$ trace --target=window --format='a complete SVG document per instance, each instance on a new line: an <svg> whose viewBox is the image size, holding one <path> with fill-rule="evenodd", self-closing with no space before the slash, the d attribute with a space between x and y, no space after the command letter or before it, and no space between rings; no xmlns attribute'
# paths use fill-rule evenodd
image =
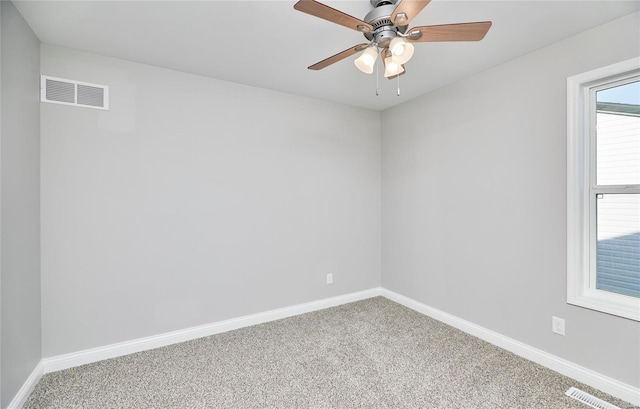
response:
<svg viewBox="0 0 640 409"><path fill-rule="evenodd" d="M567 182L568 198L568 262L567 299L568 303L640 321L640 58L637 58L568 78L568 138L567 149L568 177Z"/></svg>

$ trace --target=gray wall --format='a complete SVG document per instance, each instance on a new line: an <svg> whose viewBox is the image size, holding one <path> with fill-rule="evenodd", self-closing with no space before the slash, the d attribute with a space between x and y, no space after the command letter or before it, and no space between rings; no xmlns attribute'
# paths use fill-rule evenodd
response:
<svg viewBox="0 0 640 409"><path fill-rule="evenodd" d="M6 407L35 368L41 357L40 266L40 208L39 67L40 42L10 1L1 1L0 5L1 11L1 55L2 67L0 153L1 261L0 279L1 295L1 331L0 341L1 371L1 406Z"/></svg>
<svg viewBox="0 0 640 409"><path fill-rule="evenodd" d="M111 95L109 112L44 103L41 108L43 357L48 357L380 286L380 113L231 83L42 44L41 59L42 74L108 85ZM334 274L334 284L326 286L326 273Z"/></svg>
<svg viewBox="0 0 640 409"><path fill-rule="evenodd" d="M636 13L491 69L384 112L382 116L383 198L383 286L391 290L634 386L640 387L640 323L569 305L566 298L566 77L637 56L640 50L640 14ZM551 315L566 318L566 337L551 333Z"/></svg>

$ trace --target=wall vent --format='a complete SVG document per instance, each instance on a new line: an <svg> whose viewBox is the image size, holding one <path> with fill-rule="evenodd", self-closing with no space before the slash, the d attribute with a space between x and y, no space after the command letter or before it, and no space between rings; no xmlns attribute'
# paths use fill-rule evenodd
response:
<svg viewBox="0 0 640 409"><path fill-rule="evenodd" d="M610 403L600 399L590 394L576 388L572 387L565 393L568 396L596 409L622 409Z"/></svg>
<svg viewBox="0 0 640 409"><path fill-rule="evenodd" d="M77 81L41 75L41 101L45 102L83 107L105 110L109 110L109 90L108 86Z"/></svg>

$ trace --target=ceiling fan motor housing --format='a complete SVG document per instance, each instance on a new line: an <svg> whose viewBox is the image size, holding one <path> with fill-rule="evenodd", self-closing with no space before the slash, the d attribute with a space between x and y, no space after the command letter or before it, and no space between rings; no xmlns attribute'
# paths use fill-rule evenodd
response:
<svg viewBox="0 0 640 409"><path fill-rule="evenodd" d="M407 26L395 27L391 20L391 16L396 7L395 5L396 1L380 0L370 0L371 4L376 7L365 16L364 21L365 21L373 26L374 32L364 33L365 38L376 43L380 49L388 47L390 41L397 36L397 33L406 31Z"/></svg>
<svg viewBox="0 0 640 409"><path fill-rule="evenodd" d="M397 0L370 0L371 5L375 8L376 8L383 5L390 4L396 4L397 2Z"/></svg>

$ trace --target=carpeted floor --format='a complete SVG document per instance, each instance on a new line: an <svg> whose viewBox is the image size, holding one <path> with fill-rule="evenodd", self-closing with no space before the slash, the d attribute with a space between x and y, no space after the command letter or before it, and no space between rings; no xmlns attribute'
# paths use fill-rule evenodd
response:
<svg viewBox="0 0 640 409"><path fill-rule="evenodd" d="M626 409L633 406L383 298L379 297L135 354L48 374L43 377L26 403L25 408L374 408L589 408L563 394L572 385Z"/></svg>

